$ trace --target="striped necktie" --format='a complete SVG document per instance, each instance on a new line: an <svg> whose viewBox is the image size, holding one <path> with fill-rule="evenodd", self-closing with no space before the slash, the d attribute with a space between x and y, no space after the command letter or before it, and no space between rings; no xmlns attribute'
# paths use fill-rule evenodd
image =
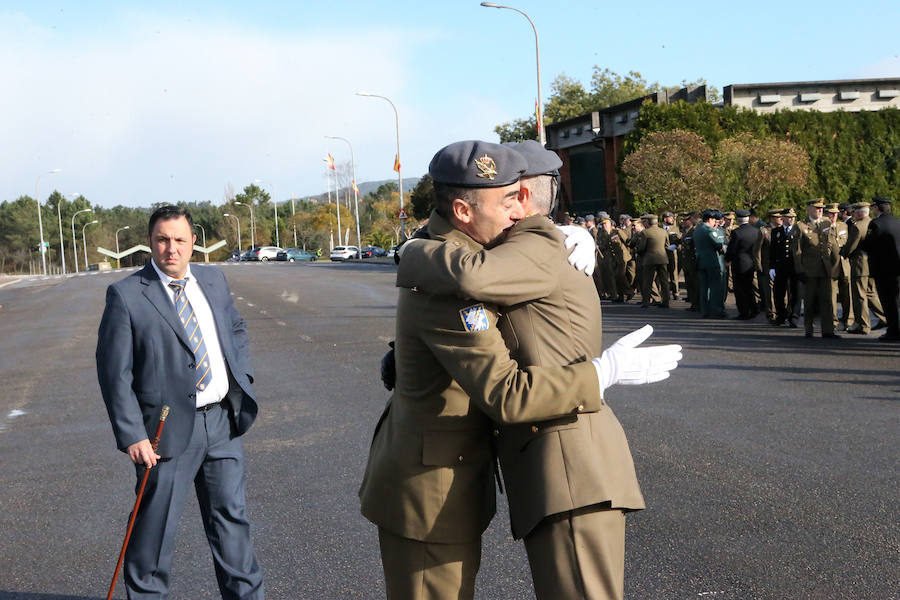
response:
<svg viewBox="0 0 900 600"><path fill-rule="evenodd" d="M175 306L178 317L184 327L195 358L196 388L202 391L209 385L212 376L208 354L197 317L185 293L186 280L173 280L167 285L175 291Z"/></svg>

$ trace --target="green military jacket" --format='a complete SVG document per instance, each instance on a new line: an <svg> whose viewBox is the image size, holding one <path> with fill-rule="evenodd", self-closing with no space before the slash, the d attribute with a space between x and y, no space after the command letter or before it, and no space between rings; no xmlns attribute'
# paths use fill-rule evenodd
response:
<svg viewBox="0 0 900 600"><path fill-rule="evenodd" d="M582 411L597 411L603 407L595 369L589 361L549 368L519 366L512 360L497 325L498 313L495 305L401 287L399 294L396 324L396 388L376 428L360 493L362 513L372 522L400 536L429 542L462 543L477 539L489 523L496 509L492 433L497 423L528 423L549 418L571 417ZM483 248L433 213L427 228L432 238L476 251ZM415 264L402 258L398 270L398 281L414 280L433 269L427 262Z"/></svg>
<svg viewBox="0 0 900 600"><path fill-rule="evenodd" d="M398 284L417 286L421 290L442 294L456 293L469 301L480 300L503 305L499 326L512 356L521 365L546 367L583 364L602 352L601 306L591 279L568 265L561 235L546 217L532 216L517 223L504 243L486 252L451 243L418 242L405 251L401 259L415 265L416 280L398 278ZM546 516L607 501L615 508L638 510L644 507L625 433L613 412L605 403L596 410L555 419L495 427L494 434L507 492L513 533L518 538L526 535Z"/></svg>
<svg viewBox="0 0 900 600"><path fill-rule="evenodd" d="M819 277L836 278L839 261L839 252L837 231L832 225L829 219L823 217L814 223L807 220L797 224L798 233L794 241L794 262L796 272L807 277Z"/></svg>
<svg viewBox="0 0 900 600"><path fill-rule="evenodd" d="M669 239L668 234L665 230L658 226L647 227L641 232L636 244L636 251L642 256L642 262L643 266L668 264L667 246L669 245Z"/></svg>
<svg viewBox="0 0 900 600"><path fill-rule="evenodd" d="M851 276L856 277L869 277L869 272L867 254L861 249L861 243L866 237L871 219L867 216L857 221L855 219L848 225L848 239L840 251L841 256L848 258L850 262Z"/></svg>

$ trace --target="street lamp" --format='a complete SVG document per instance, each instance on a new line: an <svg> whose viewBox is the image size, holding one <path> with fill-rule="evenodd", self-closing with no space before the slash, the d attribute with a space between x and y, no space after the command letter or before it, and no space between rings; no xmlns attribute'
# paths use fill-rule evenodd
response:
<svg viewBox="0 0 900 600"><path fill-rule="evenodd" d="M198 223L194 223L194 226L200 228L202 233L202 238L203 242L202 246L205 251L206 247L206 241L205 228L201 225ZM208 253L204 252L205 258L205 262L208 262Z"/></svg>
<svg viewBox="0 0 900 600"><path fill-rule="evenodd" d="M78 273L77 252L77 248L74 224L75 217L79 214L85 212L93 212L93 208L89 208L80 210L73 214L71 221L72 231L73 258L73 262L75 267L75 272ZM86 255L86 248L85 253Z"/></svg>
<svg viewBox="0 0 900 600"><path fill-rule="evenodd" d="M274 184L265 182L260 179L255 179L254 182L270 186L273 192L273 200L275 220L276 246L280 248L279 229L278 224L277 201L277 191Z"/></svg>
<svg viewBox="0 0 900 600"><path fill-rule="evenodd" d="M240 220L236 215L232 215L228 213L224 213L223 216L228 217L235 218L237 225L237 236L238 240L239 252L242 252L241 239Z"/></svg>
<svg viewBox="0 0 900 600"><path fill-rule="evenodd" d="M255 222L253 212L253 207L252 202L248 204L239 201L235 201L234 204L239 205L247 206L250 212L251 228L251 249L256 247L255 244Z"/></svg>
<svg viewBox="0 0 900 600"><path fill-rule="evenodd" d="M62 169L56 168L41 174L36 178L35 193L35 198L38 205L39 234L40 240L40 250L42 261L43 275L46 276L47 274L46 255L45 254L46 250L43 236L42 221L40 198L39 196L38 187L40 179L43 175L59 173Z"/></svg>
<svg viewBox="0 0 900 600"><path fill-rule="evenodd" d="M82 229L84 257L85 271L89 270L88 269L88 261L86 241L85 234L85 230L87 226L93 224L97 224L99 221L95 219L92 221L85 224Z"/></svg>
<svg viewBox="0 0 900 600"><path fill-rule="evenodd" d="M356 95L367 97L371 97L380 98L388 102L393 108L395 115L396 143L396 157L395 164L398 175L398 183L400 198L400 210L403 211L404 204L403 199L403 188L401 171L400 150L399 125L399 116L395 105L390 99L384 96L366 92L356 92ZM401 219L401 241L405 236L405 219Z"/></svg>
<svg viewBox="0 0 900 600"><path fill-rule="evenodd" d="M537 76L537 125L539 132L540 142L542 146L546 146L546 136L543 124L543 115L541 91L541 80L540 59L538 35L535 25L531 18L523 11L513 7L501 5L491 2L481 2L480 6L501 9L507 9L515 11L521 14L528 20L532 27L535 35L536 54Z"/></svg>
<svg viewBox="0 0 900 600"><path fill-rule="evenodd" d="M115 233L116 248L117 260L117 268L121 269L121 262L118 256L119 252L119 247L118 234L120 231L130 229L130 226L124 226L124 227L117 229Z"/></svg>
<svg viewBox="0 0 900 600"><path fill-rule="evenodd" d="M351 154L352 187L354 192L354 198L356 218L356 224L357 240L359 248L358 258L361 260L362 256L361 252L362 248L360 230L358 203L358 188L355 180L356 176L354 154L352 144L345 138L337 136L330 136L326 135L325 137L329 139L336 139L341 140L348 144Z"/></svg>

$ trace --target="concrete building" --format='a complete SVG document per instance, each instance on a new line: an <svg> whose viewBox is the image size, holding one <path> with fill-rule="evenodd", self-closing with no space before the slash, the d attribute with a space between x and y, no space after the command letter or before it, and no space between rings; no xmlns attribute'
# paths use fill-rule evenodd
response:
<svg viewBox="0 0 900 600"><path fill-rule="evenodd" d="M547 146L558 153L564 162L560 170L562 191L560 209L580 216L604 210L611 214L619 212L624 194L619 185L616 167L623 148L625 135L632 130L641 106L646 102L666 104L682 101L693 103L706 100L707 92L706 86L679 89L675 94L662 91L624 103L546 126ZM722 105L731 105L761 112L773 112L777 110L858 111L900 106L900 78L797 82L729 85L724 88Z"/></svg>

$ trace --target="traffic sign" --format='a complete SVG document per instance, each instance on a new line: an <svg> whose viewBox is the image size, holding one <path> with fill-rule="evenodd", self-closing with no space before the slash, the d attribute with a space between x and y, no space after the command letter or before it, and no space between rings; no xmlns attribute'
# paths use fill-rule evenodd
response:
<svg viewBox="0 0 900 600"><path fill-rule="evenodd" d="M405 220L409 218L405 211L406 210L401 209L399 213L398 218L401 220Z"/></svg>

